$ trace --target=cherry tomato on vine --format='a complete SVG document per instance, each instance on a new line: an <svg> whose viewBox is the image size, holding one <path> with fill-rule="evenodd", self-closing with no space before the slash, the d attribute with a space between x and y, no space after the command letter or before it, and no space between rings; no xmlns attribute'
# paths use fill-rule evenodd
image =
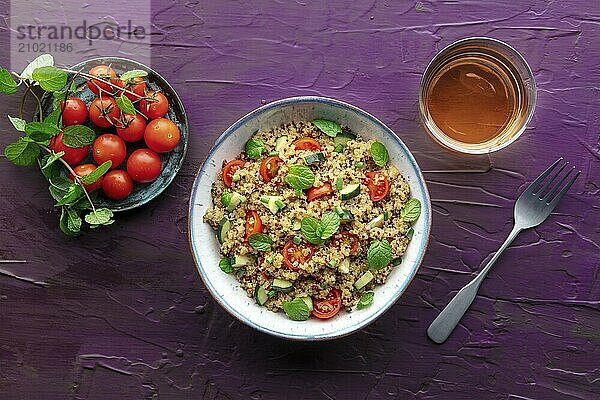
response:
<svg viewBox="0 0 600 400"><path fill-rule="evenodd" d="M95 162L99 165L107 161L112 161L111 170L122 164L126 157L126 146L124 141L119 136L112 134L103 134L96 138L93 143L92 150L92 155Z"/></svg>
<svg viewBox="0 0 600 400"><path fill-rule="evenodd" d="M390 187L388 179L385 175L378 171L373 171L365 173L366 177L365 184L367 185L371 201L376 202L381 200L386 197L389 191Z"/></svg>
<svg viewBox="0 0 600 400"><path fill-rule="evenodd" d="M134 115L130 114L124 114L119 119L115 125L117 134L124 140L127 142L135 142L140 140L143 138L146 127L146 121L141 115L137 114Z"/></svg>
<svg viewBox="0 0 600 400"><path fill-rule="evenodd" d="M67 147L62 140L63 134L62 132L52 138L49 144L49 148L56 153L61 152L61 151L65 153L61 158L65 161L70 165L75 165L81 163L85 158L88 154L89 150L89 145L77 148Z"/></svg>
<svg viewBox="0 0 600 400"><path fill-rule="evenodd" d="M222 172L223 182L227 187L231 187L233 184L233 176L238 169L243 168L245 162L241 160L233 160L228 163L224 165Z"/></svg>
<svg viewBox="0 0 600 400"><path fill-rule="evenodd" d="M88 110L86 104L80 99L76 97L71 97L64 101L60 101L60 106L62 110L62 120L63 126L79 125L84 123L88 117Z"/></svg>
<svg viewBox="0 0 600 400"><path fill-rule="evenodd" d="M341 297L341 291L333 287L328 294L325 299L319 299L313 298L313 311L310 313L314 316L320 319L328 319L334 316L340 311L342 302Z"/></svg>
<svg viewBox="0 0 600 400"><path fill-rule="evenodd" d="M179 142L180 138L180 130L174 122L165 118L158 118L149 122L145 130L144 137L145 142L148 147L158 153L164 153L173 150Z"/></svg>
<svg viewBox="0 0 600 400"><path fill-rule="evenodd" d="M157 153L149 149L144 148L135 150L129 157L127 160L126 168L128 173L134 181L142 183L150 182L156 179L160 174L162 165L161 164L161 160Z"/></svg>
<svg viewBox="0 0 600 400"><path fill-rule="evenodd" d="M120 95L124 94L127 97L132 101L139 100L145 96L146 88L146 83L143 77L137 77L124 81L118 78L115 82L116 85L129 91L135 93L135 95L121 90L116 92Z"/></svg>
<svg viewBox="0 0 600 400"><path fill-rule="evenodd" d="M314 250L312 246L300 244L300 245L295 244L292 240L289 240L284 246L282 251L284 259L284 263L289 270L296 271L300 271L299 265L303 264L308 261L309 261L313 254Z"/></svg>
<svg viewBox="0 0 600 400"><path fill-rule="evenodd" d="M97 98L91 102L89 109L89 116L91 121L97 126L105 128L112 126L116 122L120 115L120 111L113 97L107 96L103 96L102 99Z"/></svg>
<svg viewBox="0 0 600 400"><path fill-rule="evenodd" d="M89 74L101 79L108 80L112 82L116 79L117 75L113 69L106 65L98 65L89 70ZM88 88L94 93L98 95L100 90L110 93L114 93L114 88L106 83L98 79L92 79L87 82Z"/></svg>
<svg viewBox="0 0 600 400"><path fill-rule="evenodd" d="M253 210L248 210L246 214L245 229L245 240L248 240L248 237L253 234L262 232L263 226L260 216L257 211Z"/></svg>
<svg viewBox="0 0 600 400"><path fill-rule="evenodd" d="M264 182L270 182L276 175L279 168L279 164L283 163L282 159L276 156L269 156L262 160L260 167L259 172Z"/></svg>
<svg viewBox="0 0 600 400"><path fill-rule="evenodd" d="M113 200L119 200L127 197L133 191L133 180L126 171L118 169L120 170L113 170L104 175L102 183L102 190L106 197Z"/></svg>
<svg viewBox="0 0 600 400"><path fill-rule="evenodd" d="M92 164L82 164L73 168L74 173L80 177L85 176L96 170L96 166ZM103 177L100 177L97 181L92 184L84 185L84 186L88 192L100 188L102 185ZM70 179L74 179L73 174L70 174Z"/></svg>
<svg viewBox="0 0 600 400"><path fill-rule="evenodd" d="M146 99L140 101L140 112L146 116L147 118L152 119L163 117L167 113L169 105L167 98L165 97L163 93L155 91L150 91L145 95Z"/></svg>

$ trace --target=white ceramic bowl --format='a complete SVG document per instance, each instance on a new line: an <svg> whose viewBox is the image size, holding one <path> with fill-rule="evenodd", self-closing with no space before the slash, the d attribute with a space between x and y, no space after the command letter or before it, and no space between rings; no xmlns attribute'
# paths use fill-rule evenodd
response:
<svg viewBox="0 0 600 400"><path fill-rule="evenodd" d="M282 99L263 106L249 113L230 126L218 139L198 173L192 190L189 213L189 236L191 249L200 276L216 301L233 316L250 326L268 334L292 340L324 340L342 337L366 326L390 308L405 290L415 275L425 253L429 238L431 222L431 204L425 181L414 158L406 146L388 127L368 113L352 105L329 98L307 96ZM283 312L275 313L257 305L239 286L234 275L222 273L218 265L220 259L219 246L214 230L208 224L203 222L203 216L212 203L210 189L222 166L222 161L234 159L243 149L245 143L256 130L266 130L294 120L312 120L318 118L333 120L345 125L365 139L376 139L384 143L390 153L390 160L407 180L411 190L411 196L421 200L422 214L414 226L414 235L400 265L395 267L384 285L376 286L374 300L369 307L349 313L342 311L334 318L327 320L310 319L303 322L289 320Z"/></svg>

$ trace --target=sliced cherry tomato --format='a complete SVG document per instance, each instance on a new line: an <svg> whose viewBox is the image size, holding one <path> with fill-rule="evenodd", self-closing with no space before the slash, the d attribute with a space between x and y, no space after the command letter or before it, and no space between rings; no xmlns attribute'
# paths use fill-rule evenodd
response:
<svg viewBox="0 0 600 400"><path fill-rule="evenodd" d="M261 163L259 172L264 182L270 182L276 175L279 168L279 164L283 162L282 159L276 156L270 156L265 158Z"/></svg>
<svg viewBox="0 0 600 400"><path fill-rule="evenodd" d="M146 88L146 83L143 77L137 77L130 79L125 82L120 79L116 80L115 83L116 85L129 91L135 93L135 95L121 90L116 92L120 95L124 94L127 97L132 101L139 100L145 96Z"/></svg>
<svg viewBox="0 0 600 400"><path fill-rule="evenodd" d="M115 168L122 164L126 157L126 146L124 141L119 136L112 134L103 134L96 138L92 147L92 155L95 162L99 165L109 160L112 162L111 169Z"/></svg>
<svg viewBox="0 0 600 400"><path fill-rule="evenodd" d="M126 166L127 172L135 182L145 183L153 181L159 176L162 168L161 160L157 153L149 149L143 148L134 151L127 160Z"/></svg>
<svg viewBox="0 0 600 400"><path fill-rule="evenodd" d="M98 65L89 70L89 74L104 80L107 80L112 82L116 80L117 75L113 69L106 65ZM100 89L106 92L110 93L114 93L114 88L106 83L98 79L92 79L87 81L87 85L90 90L98 96Z"/></svg>
<svg viewBox="0 0 600 400"><path fill-rule="evenodd" d="M89 116L91 121L97 126L105 128L112 126L118 119L120 115L120 111L113 97L107 96L103 96L102 99L97 98L91 102L89 109Z"/></svg>
<svg viewBox="0 0 600 400"><path fill-rule="evenodd" d="M233 176L238 169L242 168L245 164L245 162L241 160L232 160L223 167L222 175L224 184L228 187L231 187L233 183Z"/></svg>
<svg viewBox="0 0 600 400"><path fill-rule="evenodd" d="M307 198L308 201L312 201L316 199L330 194L333 193L333 189L331 184L327 182L327 183L317 187L313 187L309 188L306 192Z"/></svg>
<svg viewBox="0 0 600 400"><path fill-rule="evenodd" d="M164 118L158 118L149 122L145 130L144 137L145 142L148 147L158 153L164 153L173 150L178 144L180 140L180 131L177 125L171 120Z"/></svg>
<svg viewBox="0 0 600 400"><path fill-rule="evenodd" d="M318 141L312 138L306 137L298 139L293 143L293 145L296 150L321 150L321 147Z"/></svg>
<svg viewBox="0 0 600 400"><path fill-rule="evenodd" d="M355 256L358 252L359 244L359 237L356 235L347 231L343 231L336 234L332 239L332 243L334 247L348 246L350 249L350 254Z"/></svg>
<svg viewBox="0 0 600 400"><path fill-rule="evenodd" d="M85 176L96 170L96 166L92 164L82 164L73 168L74 173L80 177ZM84 186L88 192L102 187L103 177L100 177L97 181L91 184L85 185ZM74 175L70 174L69 176L71 180L74 180Z"/></svg>
<svg viewBox="0 0 600 400"><path fill-rule="evenodd" d="M376 202L381 200L386 197L389 192L390 187L388 179L385 175L378 171L372 171L366 173L366 177L365 183L368 188L371 201Z"/></svg>
<svg viewBox="0 0 600 400"><path fill-rule="evenodd" d="M284 246L282 251L284 259L284 263L288 269L296 272L300 270L299 265L309 261L313 254L314 250L312 246L308 245L305 246L301 245L297 245L290 239ZM309 250L308 254L305 255L305 249Z"/></svg>
<svg viewBox="0 0 600 400"><path fill-rule="evenodd" d="M62 132L58 135L53 137L49 144L49 148L56 153L63 151L65 154L61 157L65 161L70 165L75 165L81 163L88 154L90 145L88 145L78 148L74 148L66 146L62 140L63 134Z"/></svg>
<svg viewBox="0 0 600 400"><path fill-rule="evenodd" d="M86 104L80 99L76 97L71 97L64 101L60 101L60 106L62 110L62 121L64 126L78 125L82 124L87 120L88 116L88 110Z"/></svg>
<svg viewBox="0 0 600 400"><path fill-rule="evenodd" d="M116 132L121 138L127 142L135 142L140 140L143 138L146 127L146 122L144 118L140 115L136 113L135 115L129 114L125 114L117 121L116 126Z"/></svg>
<svg viewBox="0 0 600 400"><path fill-rule="evenodd" d="M104 195L110 199L115 200L119 200L127 197L133 191L133 181L129 174L123 170L111 170L103 176L102 187Z"/></svg>
<svg viewBox="0 0 600 400"><path fill-rule="evenodd" d="M341 295L341 291L333 287L328 294L325 299L317 299L313 298L313 308L312 315L320 319L328 319L336 315L340 311L342 302Z"/></svg>
<svg viewBox="0 0 600 400"><path fill-rule="evenodd" d="M253 210L248 210L246 215L245 230L245 240L248 240L248 237L253 234L262 232L263 226L262 221L257 211Z"/></svg>
<svg viewBox="0 0 600 400"><path fill-rule="evenodd" d="M146 95L144 100L140 100L140 110L147 118L152 119L163 117L167 113L169 105L167 98L165 97L163 93L155 91L149 91Z"/></svg>

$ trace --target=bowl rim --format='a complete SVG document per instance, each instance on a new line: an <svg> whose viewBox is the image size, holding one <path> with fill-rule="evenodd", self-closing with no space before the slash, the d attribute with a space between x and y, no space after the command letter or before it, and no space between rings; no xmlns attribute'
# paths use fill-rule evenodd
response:
<svg viewBox="0 0 600 400"><path fill-rule="evenodd" d="M319 96L295 96L276 100L255 109L241 117L226 129L216 140L195 176L189 201L188 220L188 241L196 269L206 287L215 301L234 318L259 331L276 337L296 341L321 341L330 340L347 336L369 325L381 316L395 304L413 280L424 258L429 242L431 230L431 200L424 176L413 155L405 144L393 131L377 118L358 107L340 100ZM426 200L426 205L423 209L426 220L423 233L424 238L418 251L417 259L406 280L398 289L391 300L373 314L343 331L331 333L308 335L304 334L284 333L266 328L256 323L222 300L214 286L209 281L198 257L199 253L196 244L192 241L194 200L199 187L198 183L215 150L234 132L250 120L270 109L300 103L323 103L349 109L370 120L381 127L388 134L403 148L408 160L417 173L419 185Z"/></svg>
<svg viewBox="0 0 600 400"><path fill-rule="evenodd" d="M177 92L165 77L152 68L138 61L124 57L110 56L99 56L86 59L69 67L73 71L81 68L90 63L99 62L112 62L112 61L129 63L134 67L141 67L140 69L146 70L149 74L153 74L159 77L164 82L166 86L171 92L176 103L168 106L173 108L178 107L182 110L182 123L186 133L182 151L180 159L174 167L172 172L161 187L151 195L132 205L118 208L108 207L115 213L126 212L143 206L160 196L172 183L179 172L186 158L190 133L189 124L186 110ZM73 76L73 73L68 74Z"/></svg>

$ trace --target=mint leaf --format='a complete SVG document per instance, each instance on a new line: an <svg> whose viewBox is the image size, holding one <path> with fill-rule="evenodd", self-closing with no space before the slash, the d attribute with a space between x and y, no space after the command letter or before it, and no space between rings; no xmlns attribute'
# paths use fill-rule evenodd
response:
<svg viewBox="0 0 600 400"><path fill-rule="evenodd" d="M313 172L305 165L293 165L289 167L287 175L285 177L285 181L292 187L297 190L307 189L313 186L315 179Z"/></svg>
<svg viewBox="0 0 600 400"><path fill-rule="evenodd" d="M66 191L63 196L56 204L56 206L60 206L67 205L75 203L78 199L84 195L83 190L80 185L73 183L72 182Z"/></svg>
<svg viewBox="0 0 600 400"><path fill-rule="evenodd" d="M387 149L382 143L376 141L372 143L370 150L372 158L376 165L380 167L383 167L387 164L389 156Z"/></svg>
<svg viewBox="0 0 600 400"><path fill-rule="evenodd" d="M65 127L63 131L63 135L62 139L64 144L69 147L76 148L83 147L92 144L96 137L94 131L90 128L86 126L82 125L74 125Z"/></svg>
<svg viewBox="0 0 600 400"><path fill-rule="evenodd" d="M67 82L67 73L53 66L44 66L35 69L32 74L32 79L38 82L39 84L45 91L54 92L61 90L65 86Z"/></svg>
<svg viewBox="0 0 600 400"><path fill-rule="evenodd" d="M306 240L310 243L318 245L323 245L324 241L321 237L322 232L321 223L320 221L312 217L306 217L301 220L301 230L302 234Z"/></svg>
<svg viewBox="0 0 600 400"><path fill-rule="evenodd" d="M59 118L61 114L61 110L58 106L50 113L44 118L43 122L47 124L56 125L54 126L59 126Z"/></svg>
<svg viewBox="0 0 600 400"><path fill-rule="evenodd" d="M319 232L320 239L324 240L330 238L338 229L340 225L340 217L333 210L323 215L321 222Z"/></svg>
<svg viewBox="0 0 600 400"><path fill-rule="evenodd" d="M363 293L357 304L357 309L362 309L368 307L372 302L374 298L374 292L372 291L368 291Z"/></svg>
<svg viewBox="0 0 600 400"><path fill-rule="evenodd" d="M27 123L26 122L25 131L28 137L37 142L44 142L51 139L52 137L60 132L59 128L56 126L48 123L42 122L31 122Z"/></svg>
<svg viewBox="0 0 600 400"><path fill-rule="evenodd" d="M410 198L407 202L402 210L401 209L400 215L403 221L410 223L415 222L419 218L421 211L421 204L419 200L415 198Z"/></svg>
<svg viewBox="0 0 600 400"><path fill-rule="evenodd" d="M44 162L41 170L45 170L66 153L62 151L57 153L53 152L47 157L44 157Z"/></svg>
<svg viewBox="0 0 600 400"><path fill-rule="evenodd" d="M60 220L59 222L59 226L61 230L65 235L70 236L75 236L79 235L82 223L81 218L77 212L66 207L62 207Z"/></svg>
<svg viewBox="0 0 600 400"><path fill-rule="evenodd" d="M112 224L115 220L112 220L113 215L112 211L106 208L99 208L86 215L84 218L87 223L91 225L92 229L100 225L108 225Z"/></svg>
<svg viewBox="0 0 600 400"><path fill-rule="evenodd" d="M115 98L116 103L118 107L123 113L135 115L136 111L134 106L132 102L129 98L124 95L122 95Z"/></svg>
<svg viewBox="0 0 600 400"><path fill-rule="evenodd" d="M38 145L31 141L25 138L19 138L17 141L6 146L4 150L4 154L6 157L8 159L16 165L25 166L29 166L34 164L40 152Z"/></svg>
<svg viewBox="0 0 600 400"><path fill-rule="evenodd" d="M322 119L317 119L312 121L314 125L316 125L322 132L331 137L336 137L342 130L340 124L336 122L328 120Z"/></svg>
<svg viewBox="0 0 600 400"><path fill-rule="evenodd" d="M86 185L90 185L94 183L99 179L109 170L112 165L112 161L108 160L99 166L93 171L86 175L81 178L81 182Z"/></svg>
<svg viewBox="0 0 600 400"><path fill-rule="evenodd" d="M16 117L12 117L9 115L8 114L8 118L13 126L16 130L21 132L25 132L26 121L20 118Z"/></svg>
<svg viewBox="0 0 600 400"><path fill-rule="evenodd" d="M17 89L17 84L11 75L9 71L3 68L0 68L0 93L9 94L14 94Z"/></svg>
<svg viewBox="0 0 600 400"><path fill-rule="evenodd" d="M224 272L226 273L230 273L234 271L233 270L231 263L231 260L228 258L224 258L220 260L219 265L220 269Z"/></svg>
<svg viewBox="0 0 600 400"><path fill-rule="evenodd" d="M48 177L50 183L49 189L50 193L56 202L60 201L65 195L69 189L73 184L71 180L63 176L53 176L49 177L46 175L48 171L53 168L48 168L50 169L43 170L44 174Z"/></svg>
<svg viewBox="0 0 600 400"><path fill-rule="evenodd" d="M261 233L254 233L248 237L248 241L251 246L255 249L259 251L270 251L273 241L269 235Z"/></svg>
<svg viewBox="0 0 600 400"><path fill-rule="evenodd" d="M384 239L380 241L378 240L373 240L371 243L367 252L367 259L368 265L370 269L379 270L386 267L390 263L391 259L391 255L392 251L391 246L388 241Z"/></svg>
<svg viewBox="0 0 600 400"><path fill-rule="evenodd" d="M246 142L245 147L245 152L248 157L254 160L256 160L260 158L265 149L265 145L263 141L259 139L251 139Z"/></svg>
<svg viewBox="0 0 600 400"><path fill-rule="evenodd" d="M291 301L287 301L283 302L283 307L284 311L289 318L295 321L303 321L307 320L310 316L310 311L308 306L304 300L300 298L296 298Z"/></svg>
<svg viewBox="0 0 600 400"><path fill-rule="evenodd" d="M29 63L21 73L20 76L23 80L24 79L32 80L32 74L35 69L46 66L54 66L54 61L53 56L49 54L42 54Z"/></svg>
<svg viewBox="0 0 600 400"><path fill-rule="evenodd" d="M133 70L127 71L122 74L121 73L120 79L123 81L128 81L135 78L140 77L144 77L148 75L147 71L137 69L139 70Z"/></svg>

